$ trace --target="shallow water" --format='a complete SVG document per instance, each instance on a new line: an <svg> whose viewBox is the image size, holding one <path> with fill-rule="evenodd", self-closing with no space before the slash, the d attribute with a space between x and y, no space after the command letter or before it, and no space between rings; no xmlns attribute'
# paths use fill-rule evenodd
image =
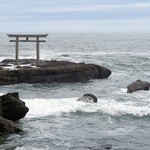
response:
<svg viewBox="0 0 150 150"><path fill-rule="evenodd" d="M150 34L55 34L53 33L48 36L46 43L40 45L40 52L41 59L50 60L63 60L99 64L112 70L112 74L108 79L98 80L92 80L82 83L74 83L32 84L34 85L26 84L0 86L0 95L10 92L19 92L20 97L30 109L25 118L21 119L18 123L23 129L23 132L19 134L13 134L7 137L2 138L0 148L3 149L28 150L88 150L97 148L102 149L108 144L112 145L112 149L117 150L149 150L150 148L149 136L150 130L149 124L150 120L150 91L140 91L130 94L126 93L126 87L132 82L138 79L149 81L150 73L149 67L150 55L149 51L150 43ZM9 43L9 40L5 34L0 34L0 60L7 58L14 58L14 43ZM34 58L35 54L35 45L31 43L22 43L19 48L20 48L19 58ZM98 104L92 104L76 101L76 99L80 97L86 93L92 93L98 97Z"/></svg>

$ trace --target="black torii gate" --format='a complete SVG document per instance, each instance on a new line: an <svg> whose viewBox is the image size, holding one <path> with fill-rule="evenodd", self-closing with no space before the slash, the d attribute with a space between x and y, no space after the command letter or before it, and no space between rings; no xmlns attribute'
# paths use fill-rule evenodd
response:
<svg viewBox="0 0 150 150"><path fill-rule="evenodd" d="M19 63L18 57L19 47L19 42L36 42L36 65L38 66L40 61L39 50L39 43L41 42L45 42L45 40L41 40L40 38L43 38L48 36L48 34L7 34L9 37L14 38L15 38L14 40L10 40L10 42L16 42L16 46L15 59L15 64L18 65ZM22 39L19 39L20 38ZM36 39L33 39L34 38Z"/></svg>

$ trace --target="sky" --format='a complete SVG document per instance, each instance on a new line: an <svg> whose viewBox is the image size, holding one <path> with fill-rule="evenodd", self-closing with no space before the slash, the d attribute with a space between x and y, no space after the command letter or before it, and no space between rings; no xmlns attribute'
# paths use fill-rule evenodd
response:
<svg viewBox="0 0 150 150"><path fill-rule="evenodd" d="M106 32L133 32L150 33L150 0L0 0L0 32L61 32Z"/></svg>

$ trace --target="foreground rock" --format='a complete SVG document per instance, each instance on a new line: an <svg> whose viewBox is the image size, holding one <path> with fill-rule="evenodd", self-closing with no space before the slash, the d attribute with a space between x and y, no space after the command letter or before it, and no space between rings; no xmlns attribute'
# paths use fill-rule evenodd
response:
<svg viewBox="0 0 150 150"><path fill-rule="evenodd" d="M19 99L19 97L18 93L9 93L7 94L6 94L2 96L0 96L0 113L1 113L0 115L6 119L8 119L12 121L15 121L20 119L24 117L29 110L25 105L25 103Z"/></svg>
<svg viewBox="0 0 150 150"><path fill-rule="evenodd" d="M19 127L13 122L9 120L5 119L4 118L0 116L0 135L2 135L12 133L19 133L19 132L23 130Z"/></svg>
<svg viewBox="0 0 150 150"><path fill-rule="evenodd" d="M102 79L107 78L111 75L111 71L108 69L104 67L92 64L76 63L64 61L41 61L41 65L35 68L36 67L19 67L19 68L15 70L11 70L3 69L3 67L0 68L2 68L0 71L0 85L16 84L23 83L51 83L55 82L62 83L81 82L83 82L87 81L91 79ZM9 60L1 62L2 64L8 65ZM28 63L31 61L31 63L34 63L34 61L29 60L23 60L23 64L25 62L27 61ZM20 59L20 63L22 62Z"/></svg>
<svg viewBox="0 0 150 150"><path fill-rule="evenodd" d="M130 93L141 90L145 90L148 91L150 87L150 83L146 81L138 80L130 84L127 88L127 93Z"/></svg>
<svg viewBox="0 0 150 150"><path fill-rule="evenodd" d="M97 97L94 95L90 93L88 93L84 94L81 98L77 99L77 101L81 101L91 103L97 103Z"/></svg>

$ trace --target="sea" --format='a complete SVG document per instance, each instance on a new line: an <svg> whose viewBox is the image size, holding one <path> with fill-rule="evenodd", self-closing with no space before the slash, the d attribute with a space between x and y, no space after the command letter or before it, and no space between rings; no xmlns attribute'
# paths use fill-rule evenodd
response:
<svg viewBox="0 0 150 150"><path fill-rule="evenodd" d="M3 150L103 150L107 149L116 150L150 150L150 91L139 91L132 93L127 93L127 86L133 82L139 79L150 82L150 33L49 33L45 43L40 43L40 59L45 60L61 60L80 63L95 64L106 67L112 71L111 76L106 79L95 79L85 82L71 83L33 84L25 84L27 83L0 86L0 95L1 95L11 92L19 92L20 99L24 101L29 110L25 117L16 122L23 130L20 134L11 134L0 138L0 149ZM0 33L0 62L4 59L15 59L15 43L8 41L10 40L6 33ZM19 58L21 59L36 58L36 43L19 43ZM86 93L93 93L98 99L98 103L89 103L78 101L76 100Z"/></svg>

